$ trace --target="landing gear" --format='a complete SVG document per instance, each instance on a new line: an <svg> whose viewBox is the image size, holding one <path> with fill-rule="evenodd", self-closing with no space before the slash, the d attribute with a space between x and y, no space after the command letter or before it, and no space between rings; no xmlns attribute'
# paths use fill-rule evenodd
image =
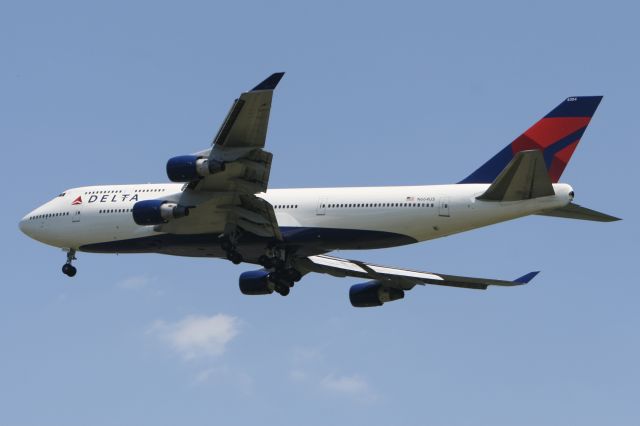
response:
<svg viewBox="0 0 640 426"><path fill-rule="evenodd" d="M273 283L275 287L274 290L279 294L286 297L295 283L301 280L302 275L298 270L294 268L294 253L288 250L284 247L274 246L269 246L265 253L258 258L258 263L266 269L272 271L269 275L269 281Z"/></svg>
<svg viewBox="0 0 640 426"><path fill-rule="evenodd" d="M277 270L272 274L277 276L276 283L275 291L279 293L282 296L286 296L290 293L290 289L303 277L296 269L290 268L291 269Z"/></svg>
<svg viewBox="0 0 640 426"><path fill-rule="evenodd" d="M238 237L237 232L229 236L225 235L220 239L220 246L226 253L226 258L234 264L239 264L243 262L243 256L238 252L236 248L236 244Z"/></svg>
<svg viewBox="0 0 640 426"><path fill-rule="evenodd" d="M242 274L240 278L240 288L243 294L270 294L274 291L282 296L287 296L296 282L301 281L302 273L296 269L296 261L295 248L287 247L279 242L272 242L266 248L265 252L256 259L252 258L252 262L257 261L264 269L257 271L252 271ZM226 257L235 264L242 262L243 257L236 249L239 234L233 230L220 236L219 245L226 253Z"/></svg>
<svg viewBox="0 0 640 426"><path fill-rule="evenodd" d="M70 277L76 276L77 270L72 264L72 260L76 260L75 254L77 252L73 249L69 249L67 253L67 261L62 267L62 272L66 275Z"/></svg>
<svg viewBox="0 0 640 426"><path fill-rule="evenodd" d="M277 293L284 297L285 296L289 295L290 291L290 287L276 287L275 290Z"/></svg>
<svg viewBox="0 0 640 426"><path fill-rule="evenodd" d="M239 252L235 251L228 251L227 254L227 259L231 261L233 264L237 265L243 262L243 257Z"/></svg>
<svg viewBox="0 0 640 426"><path fill-rule="evenodd" d="M66 275L70 277L71 277L75 276L77 272L77 268L76 268L70 264L66 263L65 263L62 268L62 272Z"/></svg>
<svg viewBox="0 0 640 426"><path fill-rule="evenodd" d="M258 264L268 269L274 268L275 269L281 269L285 266L285 261L280 258L276 257L273 257L265 255L261 255L258 259Z"/></svg>
<svg viewBox="0 0 640 426"><path fill-rule="evenodd" d="M290 289L295 284L285 276L279 271L275 271L270 273L268 277L269 281L273 283L275 287L274 290L282 296L286 296L290 293Z"/></svg>
<svg viewBox="0 0 640 426"><path fill-rule="evenodd" d="M291 268L282 271L282 273L286 278L295 283L296 282L300 281L302 277L301 273L295 269Z"/></svg>
<svg viewBox="0 0 640 426"><path fill-rule="evenodd" d="M234 246L230 239L225 237L221 239L220 244L221 248L226 252L230 252L233 251L234 247Z"/></svg>
<svg viewBox="0 0 640 426"><path fill-rule="evenodd" d="M265 255L261 255L258 259L258 263L265 268L270 268L274 266L273 263L273 259Z"/></svg>

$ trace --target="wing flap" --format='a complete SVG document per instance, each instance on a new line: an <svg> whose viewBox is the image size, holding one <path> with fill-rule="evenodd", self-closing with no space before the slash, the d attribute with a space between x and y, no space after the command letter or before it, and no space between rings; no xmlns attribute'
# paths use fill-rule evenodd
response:
<svg viewBox="0 0 640 426"><path fill-rule="evenodd" d="M278 225L273 206L264 199L249 195L239 195L240 204L235 206L232 210L232 214L242 220L237 224L242 228L257 235L265 237L272 237L278 240L282 240L282 235ZM261 232L255 232L257 226L260 228ZM247 229L249 224L252 229Z"/></svg>

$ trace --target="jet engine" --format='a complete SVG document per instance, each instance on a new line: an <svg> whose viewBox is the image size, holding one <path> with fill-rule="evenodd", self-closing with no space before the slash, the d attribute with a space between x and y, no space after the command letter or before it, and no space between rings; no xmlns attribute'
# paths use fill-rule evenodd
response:
<svg viewBox="0 0 640 426"><path fill-rule="evenodd" d="M157 225L169 222L169 220L184 217L189 215L189 208L166 200L143 200L134 204L132 211L134 222L139 225Z"/></svg>
<svg viewBox="0 0 640 426"><path fill-rule="evenodd" d="M350 289L349 296L352 306L357 307L365 307L382 306L384 303L404 298L404 290L393 288L385 286L381 281L374 280L369 282L353 285Z"/></svg>
<svg viewBox="0 0 640 426"><path fill-rule="evenodd" d="M241 274L239 280L239 286L242 293L246 295L264 295L273 293L275 288L275 284L269 280L269 271L262 269L260 270L248 271Z"/></svg>
<svg viewBox="0 0 640 426"><path fill-rule="evenodd" d="M193 155L176 156L168 160L166 167L167 175L170 180L174 182L190 182L212 174L224 171L225 167L224 163Z"/></svg>

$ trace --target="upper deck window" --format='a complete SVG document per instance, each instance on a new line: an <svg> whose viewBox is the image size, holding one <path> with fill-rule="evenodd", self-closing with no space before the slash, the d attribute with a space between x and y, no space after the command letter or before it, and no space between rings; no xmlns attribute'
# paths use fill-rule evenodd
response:
<svg viewBox="0 0 640 426"><path fill-rule="evenodd" d="M58 197L64 197L66 193L64 192L60 194L59 193Z"/></svg>

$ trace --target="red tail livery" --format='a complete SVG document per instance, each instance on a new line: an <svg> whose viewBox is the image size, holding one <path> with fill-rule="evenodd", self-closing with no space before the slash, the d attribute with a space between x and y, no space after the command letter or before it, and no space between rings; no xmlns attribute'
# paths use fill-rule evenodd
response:
<svg viewBox="0 0 640 426"><path fill-rule="evenodd" d="M552 182L557 183L587 127L603 96L589 96L587 97L569 97L492 158L460 183L491 183L518 152L535 149L542 151L546 167Z"/></svg>

